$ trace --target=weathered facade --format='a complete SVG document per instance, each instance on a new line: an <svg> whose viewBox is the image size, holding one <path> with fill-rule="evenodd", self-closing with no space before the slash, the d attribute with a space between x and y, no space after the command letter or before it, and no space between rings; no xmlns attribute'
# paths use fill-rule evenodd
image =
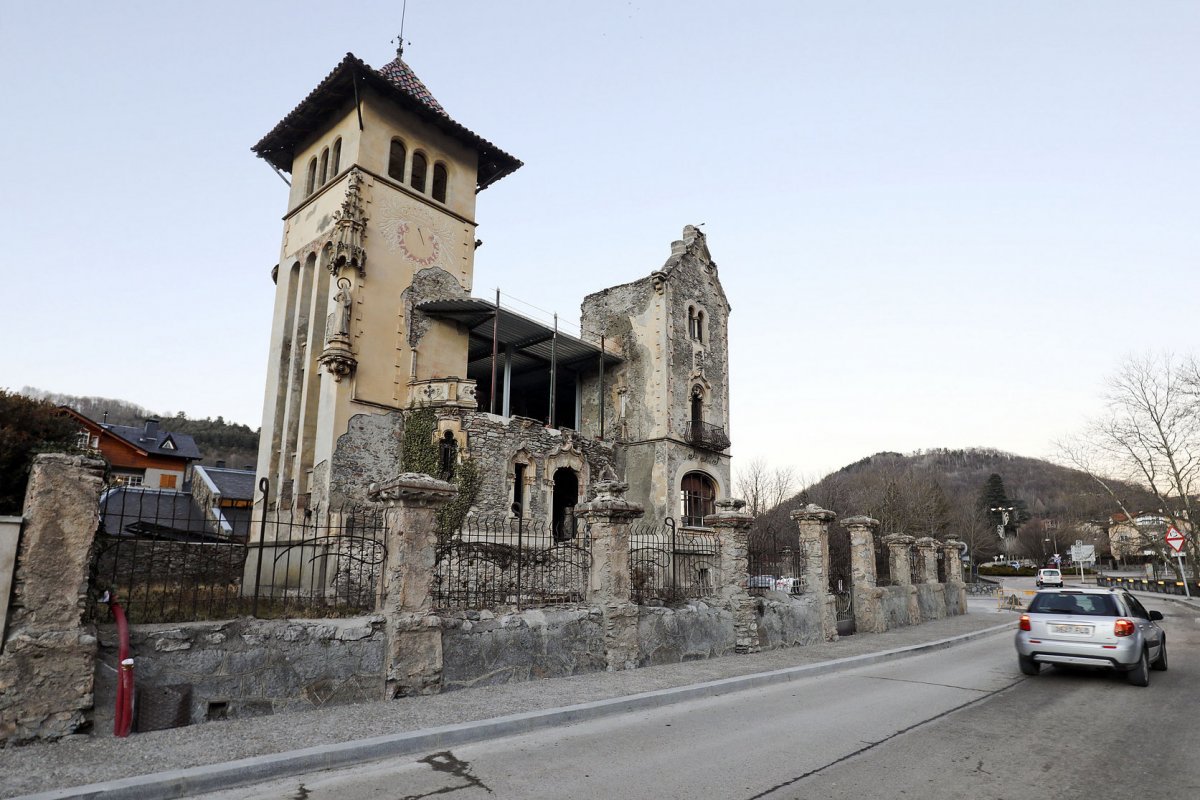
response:
<svg viewBox="0 0 1200 800"><path fill-rule="evenodd" d="M594 494L592 485L606 468L627 479L650 520L678 517L683 526L699 527L730 489L727 323L730 310L702 231L689 225L661 268L639 280L590 295L583 301L580 339L473 296L476 193L520 167L521 162L452 120L399 56L377 71L350 55L253 150L294 178L284 222L257 473L270 480L269 496L259 499L259 510L326 506L364 498L368 486L412 469L457 482L469 514L523 518L573 530L571 509ZM460 468L470 460L471 481L463 482ZM413 457L421 449L438 456Z"/></svg>

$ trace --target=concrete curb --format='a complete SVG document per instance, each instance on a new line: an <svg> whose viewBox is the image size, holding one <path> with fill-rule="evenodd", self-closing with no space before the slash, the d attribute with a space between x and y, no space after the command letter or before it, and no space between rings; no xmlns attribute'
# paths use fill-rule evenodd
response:
<svg viewBox="0 0 1200 800"><path fill-rule="evenodd" d="M102 798L106 800L164 800L223 790L316 770L341 768L364 762L446 748L634 711L657 708L686 701L822 675L947 648L1012 628L1009 622L958 636L861 655L568 706L403 733L325 745L216 764L162 772L21 796L13 800L64 800L68 798Z"/></svg>

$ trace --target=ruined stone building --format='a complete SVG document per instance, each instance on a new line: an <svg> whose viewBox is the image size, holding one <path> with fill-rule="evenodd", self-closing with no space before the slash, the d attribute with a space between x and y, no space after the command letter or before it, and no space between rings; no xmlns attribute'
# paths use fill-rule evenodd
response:
<svg viewBox="0 0 1200 800"><path fill-rule="evenodd" d="M638 280L586 296L579 338L473 295L476 194L518 169L520 161L452 119L400 56L377 70L349 55L252 150L292 179L281 246L257 473L271 481L265 509L322 506L364 498L369 486L405 471L428 472L458 481L472 514L518 516L551 524L558 538L574 534L572 509L610 469L630 484L629 498L646 506L648 521L671 517L695 527L730 490L727 325L730 310L702 232L689 225L661 268Z"/></svg>

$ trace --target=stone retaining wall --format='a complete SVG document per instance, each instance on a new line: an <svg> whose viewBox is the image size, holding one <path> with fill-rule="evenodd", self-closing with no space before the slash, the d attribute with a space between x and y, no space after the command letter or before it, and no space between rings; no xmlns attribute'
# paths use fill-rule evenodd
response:
<svg viewBox="0 0 1200 800"><path fill-rule="evenodd" d="M571 609L535 609L518 613L498 614L488 611L469 611L442 617L442 647L443 657L442 690L450 690L604 671L606 667L605 640L601 609L588 607Z"/></svg>
<svg viewBox="0 0 1200 800"><path fill-rule="evenodd" d="M339 704L382 700L384 693L385 634L382 614L356 618L331 620L261 620L246 618L222 622L131 626L131 643L139 705L135 731L215 719L253 716ZM100 652L96 667L96 704L99 718L110 717L116 693L117 636L113 624L100 628ZM186 706L172 724L161 721L176 716L161 707L178 702Z"/></svg>
<svg viewBox="0 0 1200 800"><path fill-rule="evenodd" d="M765 594L759 607L758 633L762 650L809 645L826 641L821 618L825 599L825 595L809 594L793 597L772 591Z"/></svg>

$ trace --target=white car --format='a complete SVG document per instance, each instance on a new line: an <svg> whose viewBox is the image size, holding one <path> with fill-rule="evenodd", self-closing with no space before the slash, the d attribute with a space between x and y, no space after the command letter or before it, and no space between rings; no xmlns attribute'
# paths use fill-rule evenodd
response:
<svg viewBox="0 0 1200 800"><path fill-rule="evenodd" d="M1056 568L1045 568L1038 571L1036 578L1036 584L1039 589L1045 586L1050 586L1063 587L1063 579L1061 571Z"/></svg>

